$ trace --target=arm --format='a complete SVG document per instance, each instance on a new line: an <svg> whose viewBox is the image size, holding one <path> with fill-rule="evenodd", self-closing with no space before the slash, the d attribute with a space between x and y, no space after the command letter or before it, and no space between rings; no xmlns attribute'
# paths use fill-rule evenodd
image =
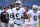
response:
<svg viewBox="0 0 40 27"><path fill-rule="evenodd" d="M28 20L29 23L30 19L31 15L29 15Z"/></svg>
<svg viewBox="0 0 40 27"><path fill-rule="evenodd" d="M6 19L9 20L9 14L7 12L6 17Z"/></svg>

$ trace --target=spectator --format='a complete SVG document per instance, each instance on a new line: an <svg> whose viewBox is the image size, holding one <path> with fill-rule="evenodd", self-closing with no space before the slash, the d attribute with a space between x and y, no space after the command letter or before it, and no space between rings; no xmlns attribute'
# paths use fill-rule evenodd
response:
<svg viewBox="0 0 40 27"><path fill-rule="evenodd" d="M2 27L8 27L9 16L7 12L6 12L8 8L9 7L4 7L4 12L1 13L1 19L0 17L1 21Z"/></svg>

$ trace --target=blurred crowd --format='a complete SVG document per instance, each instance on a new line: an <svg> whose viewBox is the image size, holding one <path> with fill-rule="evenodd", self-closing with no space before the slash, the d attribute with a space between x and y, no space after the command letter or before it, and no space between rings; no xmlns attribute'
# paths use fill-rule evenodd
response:
<svg viewBox="0 0 40 27"><path fill-rule="evenodd" d="M29 6L31 9L32 5L36 5L40 6L40 2L39 4L40 0L19 0L23 3L22 4L23 7L28 6ZM16 0L11 1L13 0L0 0L0 7L4 8L2 7L6 6L10 6L8 7L11 8L10 5L11 7L12 2L18 1ZM14 3L13 2L13 4L14 4Z"/></svg>

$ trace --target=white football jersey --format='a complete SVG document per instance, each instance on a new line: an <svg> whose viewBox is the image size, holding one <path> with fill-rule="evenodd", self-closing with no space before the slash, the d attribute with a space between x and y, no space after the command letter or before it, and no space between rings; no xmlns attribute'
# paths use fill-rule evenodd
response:
<svg viewBox="0 0 40 27"><path fill-rule="evenodd" d="M28 24L28 19L25 19L25 24ZM30 11L26 12L27 16L29 16L29 12Z"/></svg>
<svg viewBox="0 0 40 27"><path fill-rule="evenodd" d="M12 10L11 9L7 9L9 10L5 11L9 13L9 19L12 18Z"/></svg>
<svg viewBox="0 0 40 27"><path fill-rule="evenodd" d="M33 11L31 14L30 12L31 17L30 20L34 22L32 23L36 23L35 24L39 22L39 17L40 13L38 12L34 13Z"/></svg>
<svg viewBox="0 0 40 27"><path fill-rule="evenodd" d="M23 14L26 10L24 8L20 8L17 12L16 8L13 8L12 11L14 14L15 18L21 18L21 16L25 16Z"/></svg>
<svg viewBox="0 0 40 27"><path fill-rule="evenodd" d="M9 16L9 24L10 24L14 23L13 18L13 14L11 9L9 9L5 12L8 12Z"/></svg>
<svg viewBox="0 0 40 27"><path fill-rule="evenodd" d="M0 10L0 15L3 11Z"/></svg>
<svg viewBox="0 0 40 27"><path fill-rule="evenodd" d="M26 12L27 16L29 16L29 12L30 11Z"/></svg>
<svg viewBox="0 0 40 27"><path fill-rule="evenodd" d="M17 12L16 8L13 8L12 11L14 14L15 19L14 22L18 24L22 24L23 22L24 21L20 18L24 16L23 14L26 10L24 8L20 8ZM20 20L17 20L18 19Z"/></svg>

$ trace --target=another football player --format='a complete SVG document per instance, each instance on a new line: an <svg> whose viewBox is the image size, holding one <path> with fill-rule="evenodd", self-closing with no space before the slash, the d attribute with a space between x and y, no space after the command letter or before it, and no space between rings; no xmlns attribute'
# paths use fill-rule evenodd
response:
<svg viewBox="0 0 40 27"><path fill-rule="evenodd" d="M5 12L8 12L9 16L9 21L8 25L9 23L8 27L12 26L10 25L13 24L13 16L12 9L7 8L9 9Z"/></svg>
<svg viewBox="0 0 40 27"><path fill-rule="evenodd" d="M34 25L31 27L39 27L39 22L40 14L37 10L38 6L37 5L33 5L32 10L33 8L33 12L31 13L30 14L28 20L29 23L31 21L31 25L32 24ZM30 19L31 19L31 20L30 20Z"/></svg>
<svg viewBox="0 0 40 27"><path fill-rule="evenodd" d="M29 7L28 6L24 7L26 8L26 13L25 14L27 15L25 19L24 17L25 20L24 27L28 27L28 21L29 11Z"/></svg>

